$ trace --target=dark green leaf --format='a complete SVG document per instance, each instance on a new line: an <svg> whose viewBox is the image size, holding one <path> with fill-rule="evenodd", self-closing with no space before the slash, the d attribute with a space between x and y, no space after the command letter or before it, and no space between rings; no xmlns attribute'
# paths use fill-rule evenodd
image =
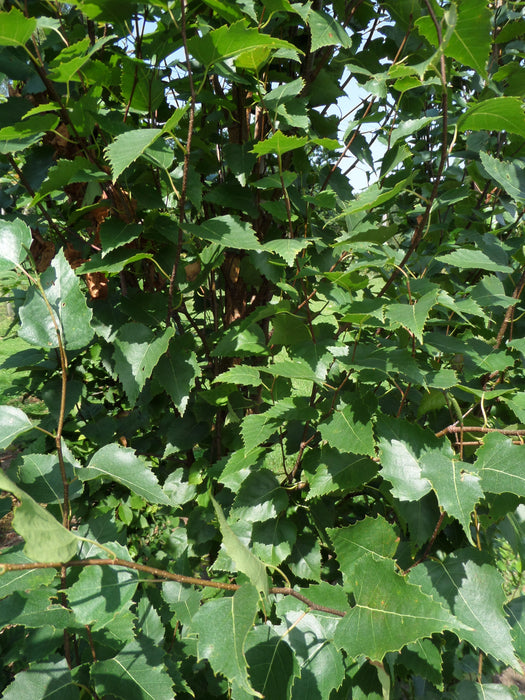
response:
<svg viewBox="0 0 525 700"><path fill-rule="evenodd" d="M307 496L307 500L337 491L348 493L364 485L376 475L378 470L378 465L369 457L340 452L329 446L323 446L306 452L302 462L303 474L309 484L309 490Z"/></svg>
<svg viewBox="0 0 525 700"><path fill-rule="evenodd" d="M151 375L162 355L166 352L170 339L174 334L173 326L168 327L158 338L144 325L137 323L128 323L120 327L115 342L115 351L114 355L116 371L131 404L134 405L146 381Z"/></svg>
<svg viewBox="0 0 525 700"><path fill-rule="evenodd" d="M448 254L439 256L436 259L445 264L463 269L479 269L497 272L508 273L512 272L512 268L507 265L493 261L487 254L480 250L475 250L462 248Z"/></svg>
<svg viewBox="0 0 525 700"><path fill-rule="evenodd" d="M189 233L197 237L225 247L248 250L260 250L261 246L251 225L242 221L239 218L229 215L211 218L201 225L191 224L185 224L184 229Z"/></svg>
<svg viewBox="0 0 525 700"><path fill-rule="evenodd" d="M289 500L285 491L281 486L274 473L266 469L260 469L251 473L244 481L234 501L230 517L251 522L258 522L267 520L271 518L275 518L286 505Z"/></svg>
<svg viewBox="0 0 525 700"><path fill-rule="evenodd" d="M122 447L116 444L111 444L103 447L96 452L91 459L88 466L78 471L79 478L83 481L99 478L103 480L110 479L125 486L133 493L141 496L151 503L170 505L170 500L159 486L156 478L151 471L144 458L136 455L132 449Z"/></svg>
<svg viewBox="0 0 525 700"><path fill-rule="evenodd" d="M165 388L181 416L184 415L192 389L195 385L196 379L202 375L195 353L187 350L177 337L170 341L168 352L161 357L156 367L154 376Z"/></svg>

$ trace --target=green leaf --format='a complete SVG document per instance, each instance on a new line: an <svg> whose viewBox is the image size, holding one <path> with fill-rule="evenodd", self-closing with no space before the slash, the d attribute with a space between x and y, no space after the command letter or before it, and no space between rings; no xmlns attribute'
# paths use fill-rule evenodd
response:
<svg viewBox="0 0 525 700"><path fill-rule="evenodd" d="M77 156L72 160L62 159L57 161L55 165L50 168L45 179L31 203L31 206L35 206L39 202L44 199L47 194L56 191L63 191L65 186L73 183L84 182L93 182L104 181L108 179L108 174L98 168L92 163L82 156Z"/></svg>
<svg viewBox="0 0 525 700"><path fill-rule="evenodd" d="M286 377L284 378L312 381L318 383L322 383L317 377L315 372L307 362L298 357L293 360L295 361L287 360L278 361L270 365L261 367L261 371L265 372L277 377Z"/></svg>
<svg viewBox="0 0 525 700"><path fill-rule="evenodd" d="M4 628L8 625L19 625L29 628L43 627L47 625L57 628L71 628L76 625L71 611L56 603L56 589L50 588L37 588L30 591L22 592L16 592L0 601L0 627Z"/></svg>
<svg viewBox="0 0 525 700"><path fill-rule="evenodd" d="M241 433L244 445L245 454L247 454L256 447L266 442L278 429L280 424L273 420L269 420L267 413L261 414L249 414L243 418L241 426Z"/></svg>
<svg viewBox="0 0 525 700"><path fill-rule="evenodd" d="M481 481L481 486L484 492L499 494L504 493L512 493L521 497L525 497L525 476L523 468L524 453L520 445L513 445L511 439L498 433L490 433L484 437L484 444L477 454L476 469Z"/></svg>
<svg viewBox="0 0 525 700"><path fill-rule="evenodd" d="M392 494L401 501L412 500L418 500L431 490L431 485L427 478L423 478L421 461L424 454L428 452L440 452L441 442L429 431L423 430L418 426L405 421L384 416L379 420L376 428L379 436L380 460L382 468L381 475L392 483Z"/></svg>
<svg viewBox="0 0 525 700"><path fill-rule="evenodd" d="M269 137L269 138L259 142L255 145L251 151L259 156L265 155L271 153L275 153L281 156L285 153L295 150L302 147L308 143L308 137L292 136L287 136L278 130Z"/></svg>
<svg viewBox="0 0 525 700"><path fill-rule="evenodd" d="M352 590L359 575L361 565L366 558L373 556L374 560L385 559L391 559L396 551L399 539L394 527L383 518L379 516L375 518L367 517L351 526L327 530L332 541L343 577L345 587Z"/></svg>
<svg viewBox="0 0 525 700"><path fill-rule="evenodd" d="M190 626L193 618L201 606L201 602L202 595L201 591L183 585L174 581L170 581L162 584L163 592L163 597L169 607L174 613L177 621L186 627Z"/></svg>
<svg viewBox="0 0 525 700"><path fill-rule="evenodd" d="M422 344L423 340L423 331L430 311L437 301L437 292L433 291L426 294L413 304L392 304L386 307L385 315L390 321L392 327L402 326L415 336Z"/></svg>
<svg viewBox="0 0 525 700"><path fill-rule="evenodd" d="M88 37L68 46L64 49L55 57L51 63L50 77L53 81L60 82L71 82L69 81L81 82L82 76L78 73L90 59L92 55L110 41L115 39L114 35L105 36L91 44Z"/></svg>
<svg viewBox="0 0 525 700"><path fill-rule="evenodd" d="M517 668L509 627L503 612L505 597L502 586L503 582L499 573L488 561L482 553L471 548L454 552L443 561L426 561L411 570L409 580L421 586L425 592L443 603L464 627L460 629L450 628L460 637L487 654Z"/></svg>
<svg viewBox="0 0 525 700"><path fill-rule="evenodd" d="M5 449L12 443L17 436L24 433L33 428L33 424L22 410L13 406L5 405L0 406L0 449Z"/></svg>
<svg viewBox="0 0 525 700"><path fill-rule="evenodd" d="M520 99L512 97L496 97L474 104L467 111L458 121L458 127L462 131L471 131L488 130L505 131L525 137L525 116Z"/></svg>
<svg viewBox="0 0 525 700"><path fill-rule="evenodd" d="M252 522L260 522L276 517L286 506L288 499L286 492L280 485L276 475L268 469L259 469L249 474L243 483L233 503L231 514L231 518Z"/></svg>
<svg viewBox="0 0 525 700"><path fill-rule="evenodd" d="M155 376L168 393L181 416L185 413L191 392L195 385L196 379L202 375L195 352L187 350L182 339L172 338L170 342L168 352L161 357L155 369Z"/></svg>
<svg viewBox="0 0 525 700"><path fill-rule="evenodd" d="M124 567L103 565L99 566L87 566L82 569L76 582L67 589L68 603L74 614L77 621L84 625L90 625L93 632L106 627L122 612L129 610L138 584L138 572ZM106 543L112 552L121 559L130 559L127 549L116 543ZM107 556L106 552L101 552L102 556Z"/></svg>
<svg viewBox="0 0 525 700"><path fill-rule="evenodd" d="M483 491L480 485L480 478L470 471L470 465L455 459L453 455L446 455L441 452L434 451L422 455L420 463L422 477L429 480L436 494L440 506L446 513L459 521L472 545L474 545L470 529L471 516L475 506L483 498Z"/></svg>
<svg viewBox="0 0 525 700"><path fill-rule="evenodd" d="M7 153L23 150L36 143L45 133L55 129L59 122L59 117L52 113L47 113L28 117L17 123L0 129L0 152Z"/></svg>
<svg viewBox="0 0 525 700"><path fill-rule="evenodd" d="M514 700L517 696L513 691L512 686L517 685L513 682L511 687L504 686L501 682L495 683L479 683L472 680L461 680L455 687L455 691L453 696L454 700ZM521 681L521 673L517 676Z"/></svg>
<svg viewBox="0 0 525 700"><path fill-rule="evenodd" d="M32 240L31 230L20 218L13 221L0 220L0 271L5 271L10 270L14 267L20 266L27 256Z"/></svg>
<svg viewBox="0 0 525 700"><path fill-rule="evenodd" d="M173 700L174 694L172 688L173 682L163 666L164 652L162 647L154 644L145 637L139 637L129 643L113 658L102 661L96 661L91 668L91 677L94 683L97 694L104 696L112 695L121 698L124 692L126 698L141 700Z"/></svg>
<svg viewBox="0 0 525 700"><path fill-rule="evenodd" d="M131 59L128 57L123 60L121 79L120 83L123 101L133 111L145 114L154 112L159 106L163 99L164 87L157 70L153 69L148 65L139 59Z"/></svg>
<svg viewBox="0 0 525 700"><path fill-rule="evenodd" d="M310 487L307 496L307 501L336 491L341 491L345 493L355 490L367 483L377 474L378 466L373 460L366 456L359 456L338 451L328 445L321 445L321 447L307 451L302 461L303 477L308 483Z"/></svg>
<svg viewBox="0 0 525 700"><path fill-rule="evenodd" d="M441 117L424 117L406 120L398 127L394 129L390 137L390 148L392 148L397 141L401 139L406 141L406 137L422 129Z"/></svg>
<svg viewBox="0 0 525 700"><path fill-rule="evenodd" d="M15 484L0 470L0 488L13 494L22 504L15 509L15 516L12 524L15 531L23 537L25 541L24 552L29 559L38 562L67 562L77 553L78 545L78 539L74 534L65 528L54 518L52 514L37 503L24 491Z"/></svg>
<svg viewBox="0 0 525 700"><path fill-rule="evenodd" d="M110 274L119 273L128 265L143 260L154 260L153 255L146 253L138 253L131 255L128 248L121 249L119 248L108 253L103 256L100 254L93 255L91 259L77 268L77 274L84 274L94 272L105 272Z"/></svg>
<svg viewBox="0 0 525 700"><path fill-rule="evenodd" d="M63 482L58 457L54 455L34 454L22 454L21 463L17 469L17 480L25 489L33 499L40 503L63 503ZM73 500L81 495L83 489L82 484L76 479L72 466L64 456L64 468L66 477L69 483L69 499Z"/></svg>
<svg viewBox="0 0 525 700"><path fill-rule="evenodd" d="M506 273L512 273L512 267L496 262L490 258L487 254L480 250L461 248L453 252L441 256L437 256L436 260L451 266L457 267L460 269L478 269Z"/></svg>
<svg viewBox="0 0 525 700"><path fill-rule="evenodd" d="M260 373L258 368L247 365L237 365L222 373L214 379L214 383L219 382L231 383L233 384L247 386L260 386Z"/></svg>
<svg viewBox="0 0 525 700"><path fill-rule="evenodd" d="M525 658L525 596L522 595L511 600L505 607L511 630L515 650L518 657L522 659Z"/></svg>
<svg viewBox="0 0 525 700"><path fill-rule="evenodd" d="M160 645L163 643L165 632L164 626L160 616L153 605L147 597L142 597L137 606L137 622L136 626L139 633L149 638L155 644Z"/></svg>
<svg viewBox="0 0 525 700"><path fill-rule="evenodd" d="M4 691L1 697L5 700L19 700L23 698L38 698L44 700L75 700L80 697L78 685L74 682L66 659L60 659L52 657L46 661L29 663L27 669L17 674L14 680Z"/></svg>
<svg viewBox="0 0 525 700"><path fill-rule="evenodd" d="M345 673L342 656L331 642L320 614L308 613L306 616L302 610L290 610L283 614L280 609L279 614L282 620L281 625L275 630L282 634L285 641L292 649L300 667L300 676L295 679L292 691L292 700L302 700L306 698L329 698L331 691L339 687L344 679Z"/></svg>
<svg viewBox="0 0 525 700"><path fill-rule="evenodd" d="M37 20L32 17L25 17L21 11L13 7L10 12L0 12L0 46L24 46L31 37L37 26Z"/></svg>
<svg viewBox="0 0 525 700"><path fill-rule="evenodd" d="M162 355L167 351L169 342L174 334L174 329L170 325L160 336L155 337L151 330L142 324L138 323L128 323L121 326L118 330L115 342L114 358L116 371L131 404L134 405L146 381L151 375Z"/></svg>
<svg viewBox="0 0 525 700"><path fill-rule="evenodd" d="M404 190L410 178L407 178L397 183L393 188L385 190L381 188L379 184L374 184L369 187L354 200L348 202L344 211L326 222L326 226L336 221L351 214L355 214L362 211L370 211L374 208L394 198Z"/></svg>
<svg viewBox="0 0 525 700"><path fill-rule="evenodd" d="M319 429L323 440L326 440L330 447L335 448L341 452L375 457L375 445L372 418L369 408L360 396L357 395L351 399L346 396L346 401L332 416L327 422L319 425Z"/></svg>
<svg viewBox="0 0 525 700"><path fill-rule="evenodd" d="M525 178L523 174L523 166L521 162L501 161L491 156L487 153L480 151L480 157L484 168L492 179L512 198L521 202L525 202Z"/></svg>
<svg viewBox="0 0 525 700"><path fill-rule="evenodd" d="M271 50L284 49L289 49L296 55L301 52L291 43L260 32L255 27L249 27L248 21L244 19L229 25L225 25L201 37L190 38L187 43L189 53L208 68L218 62L261 48L267 48Z"/></svg>
<svg viewBox="0 0 525 700"><path fill-rule="evenodd" d="M429 639L423 639L408 645L401 651L397 663L405 667L409 673L411 677L418 676L429 681L441 691L443 691L443 684L442 661L441 651L433 641Z"/></svg>
<svg viewBox="0 0 525 700"><path fill-rule="evenodd" d="M170 500L162 490L145 459L140 456L136 456L133 450L116 444L110 444L104 446L95 453L87 466L77 472L79 478L84 481L100 478L104 480L108 479L121 484L127 488L134 494L141 496L151 503L170 505Z"/></svg>
<svg viewBox="0 0 525 700"><path fill-rule="evenodd" d="M312 240L298 239L290 239L279 239L267 242L263 244L262 248L275 253L285 260L288 266L292 267L298 254L304 250L314 242Z"/></svg>
<svg viewBox="0 0 525 700"><path fill-rule="evenodd" d="M319 582L321 579L321 557L320 544L316 536L309 533L304 533L299 535L293 547L291 555L286 562L295 576L301 579Z"/></svg>
<svg viewBox="0 0 525 700"><path fill-rule="evenodd" d="M491 13L486 4L477 0L461 0L458 9L458 17L452 28L452 32L447 32L447 40L444 46L445 55L454 58L459 62L472 68L482 76L487 77L487 64L491 43ZM437 47L438 41L436 30L431 17L425 16L415 21L419 31Z"/></svg>
<svg viewBox="0 0 525 700"><path fill-rule="evenodd" d="M350 48L353 44L351 38L340 23L325 12L311 10L308 17L308 22L311 32L311 46L310 50L313 52L325 46L341 46L345 48Z"/></svg>
<svg viewBox="0 0 525 700"><path fill-rule="evenodd" d="M290 555L297 536L297 530L294 522L283 517L279 517L274 520L270 520L254 523L252 531L252 547L254 554L262 560L274 566L278 566Z"/></svg>
<svg viewBox="0 0 525 700"><path fill-rule="evenodd" d="M77 350L86 346L92 339L94 332L90 325L92 311L87 306L85 297L80 288L80 281L65 258L62 249L54 258L51 264L41 276L40 281L47 300L51 307L55 322L58 326L66 350ZM35 288L31 286L24 304L19 311L21 324L19 335L30 344L39 347L58 347L58 338L53 319L43 297Z"/></svg>
<svg viewBox="0 0 525 700"><path fill-rule="evenodd" d="M220 507L213 497L211 497L223 539L223 544L226 552L234 562L238 569L248 577L257 591L267 597L269 588L268 583L268 579L265 565L256 557L252 553L239 539L234 533L228 524Z"/></svg>
<svg viewBox="0 0 525 700"><path fill-rule="evenodd" d="M21 592L31 590L50 585L57 574L56 570L52 568L46 569L30 569L15 571L6 571L0 574L0 599L5 597L16 591ZM0 562L0 573L3 564L29 564L33 561L25 555L22 551L11 550L6 552L2 551Z"/></svg>
<svg viewBox="0 0 525 700"><path fill-rule="evenodd" d="M115 183L118 178L125 169L145 152L146 149L154 143L159 136L163 133L163 129L153 128L147 128L128 131L121 134L105 149L106 156L111 166L113 182Z"/></svg>
<svg viewBox="0 0 525 700"><path fill-rule="evenodd" d="M199 659L207 659L215 672L223 674L232 685L239 687L252 696L264 697L252 688L249 680L244 649L249 631L253 628L254 622L258 607L259 596L257 591L252 585L246 584L238 589L232 597L210 601L198 611L192 620L191 630L198 635L197 647ZM213 618L213 624L209 623Z"/></svg>
<svg viewBox="0 0 525 700"><path fill-rule="evenodd" d="M267 625L257 625L248 635L245 650L250 672L250 681L254 688L261 693L261 697L273 700L291 700L292 687L296 678L301 674L298 662L290 647L283 639L268 623Z"/></svg>
<svg viewBox="0 0 525 700"><path fill-rule="evenodd" d="M364 655L373 661L380 661L388 651L398 651L407 644L451 628L456 621L445 607L421 590L419 586L408 583L406 579L395 572L393 562L386 559L376 560L373 556L363 557L360 563L359 571L354 577L353 588L356 604L338 624L333 641L337 647L343 649L352 659Z"/></svg>
<svg viewBox="0 0 525 700"><path fill-rule="evenodd" d="M226 248L231 248L243 250L261 250L261 245L258 240L251 224L243 221L236 217L229 215L210 218L204 223L199 225L193 224L183 224L183 229L188 233L198 238L214 243L218 244Z"/></svg>

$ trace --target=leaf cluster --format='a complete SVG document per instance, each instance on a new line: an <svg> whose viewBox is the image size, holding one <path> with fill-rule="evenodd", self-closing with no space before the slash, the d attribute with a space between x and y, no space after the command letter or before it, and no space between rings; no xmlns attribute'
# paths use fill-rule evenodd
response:
<svg viewBox="0 0 525 700"><path fill-rule="evenodd" d="M4 361L11 385L0 409L0 449L15 453L6 473L0 471L0 514L14 510L12 526L24 542L0 551L0 689L8 698L233 698L301 699L518 697L518 690L494 685L496 673L525 661L524 530L525 343L522 293L525 287L524 206L523 18L516 1L370 0L292 3L288 0L76 1L68 3L2 2L0 19L0 275L24 349L14 349Z"/></svg>

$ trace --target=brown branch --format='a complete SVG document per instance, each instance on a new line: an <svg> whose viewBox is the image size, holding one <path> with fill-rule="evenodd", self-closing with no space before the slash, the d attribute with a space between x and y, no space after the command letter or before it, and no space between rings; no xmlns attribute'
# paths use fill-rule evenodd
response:
<svg viewBox="0 0 525 700"><path fill-rule="evenodd" d="M508 325L513 317L515 304L511 304L506 311L504 319L498 333L494 349L498 349L500 347ZM512 297L517 300L519 299L525 286L525 269L524 269L520 278L520 279L513 292Z"/></svg>
<svg viewBox="0 0 525 700"><path fill-rule="evenodd" d="M492 428L481 426L464 426L450 425L435 434L436 437L441 437L447 434L474 432L486 434L496 432L504 435L515 436L525 436L525 429L504 429Z"/></svg>
<svg viewBox="0 0 525 700"><path fill-rule="evenodd" d="M73 560L66 563L58 562L39 562L24 564L4 563L0 565L0 576L9 571L17 571L52 568L96 566L119 566L149 574L157 578L176 581L180 583L214 588L224 590L235 591L240 588L240 584L225 583L181 575L138 563L117 558L113 559L109 558L105 559L90 558L83 560ZM269 593L273 595L289 595L304 603L312 610L336 615L340 617L345 617L345 612L317 604L289 587L269 587Z"/></svg>

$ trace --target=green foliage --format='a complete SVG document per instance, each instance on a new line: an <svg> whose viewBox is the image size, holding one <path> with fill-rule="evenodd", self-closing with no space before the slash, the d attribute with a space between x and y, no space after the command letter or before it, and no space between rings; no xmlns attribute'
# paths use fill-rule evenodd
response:
<svg viewBox="0 0 525 700"><path fill-rule="evenodd" d="M493 683L496 674L525 660L525 517L524 230L523 16L516 1L377 0L291 3L286 0L152 0L146 3L88 0L65 3L0 2L0 286L13 318L1 350L0 446L13 459L0 474L1 515L13 504L12 527L24 541L0 550L0 692L4 698L248 698L338 700L345 698L517 697L517 691Z"/></svg>

